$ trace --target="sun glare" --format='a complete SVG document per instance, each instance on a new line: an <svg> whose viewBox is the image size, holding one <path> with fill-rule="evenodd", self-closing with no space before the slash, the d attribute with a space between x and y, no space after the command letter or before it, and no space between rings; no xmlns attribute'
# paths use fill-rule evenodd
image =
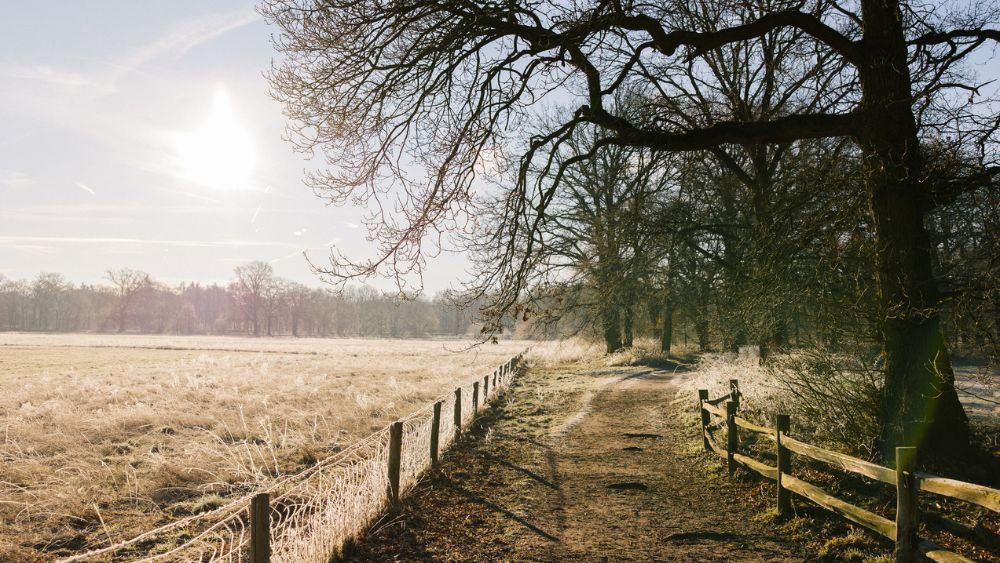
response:
<svg viewBox="0 0 1000 563"><path fill-rule="evenodd" d="M224 90L220 89L215 92L211 111L201 126L194 130L179 134L176 140L176 148L180 169L180 175L187 180L216 189L237 190L249 187L254 167L254 152L249 130L235 117L231 100Z"/></svg>

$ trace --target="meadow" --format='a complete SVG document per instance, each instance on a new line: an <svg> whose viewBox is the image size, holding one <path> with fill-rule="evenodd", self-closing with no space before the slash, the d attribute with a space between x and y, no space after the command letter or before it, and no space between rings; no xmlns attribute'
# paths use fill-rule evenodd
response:
<svg viewBox="0 0 1000 563"><path fill-rule="evenodd" d="M120 541L163 522L210 509L275 477L298 472L478 375L483 375L525 348L525 342L508 341L471 348L472 342L451 340L258 339L220 337L0 334L0 513L0 560L46 560L87 547Z"/></svg>

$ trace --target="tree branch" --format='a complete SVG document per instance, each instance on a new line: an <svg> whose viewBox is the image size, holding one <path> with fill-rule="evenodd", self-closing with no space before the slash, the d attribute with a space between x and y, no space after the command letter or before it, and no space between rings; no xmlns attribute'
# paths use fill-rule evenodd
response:
<svg viewBox="0 0 1000 563"><path fill-rule="evenodd" d="M580 115L586 120L617 132L616 141L623 145L673 151L688 151L709 149L723 143L787 143L805 139L856 135L858 119L856 113L792 115L762 122L745 122L723 121L708 127L679 132L669 132L638 128L621 118L613 115L602 109L594 110L585 106L580 109Z"/></svg>

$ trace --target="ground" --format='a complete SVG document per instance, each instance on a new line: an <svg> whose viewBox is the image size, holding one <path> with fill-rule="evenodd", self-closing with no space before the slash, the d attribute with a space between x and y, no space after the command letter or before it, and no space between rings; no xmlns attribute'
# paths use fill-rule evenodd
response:
<svg viewBox="0 0 1000 563"><path fill-rule="evenodd" d="M694 419L680 413L691 409L683 397L678 400L676 382L687 375L679 366L594 369L580 365L575 369L531 370L512 388L509 401L482 420L472 436L449 451L438 473L422 483L399 510L383 518L351 552L350 560L533 561L802 561L814 553L787 538L758 507L761 487L751 482L724 478L719 462L701 453Z"/></svg>

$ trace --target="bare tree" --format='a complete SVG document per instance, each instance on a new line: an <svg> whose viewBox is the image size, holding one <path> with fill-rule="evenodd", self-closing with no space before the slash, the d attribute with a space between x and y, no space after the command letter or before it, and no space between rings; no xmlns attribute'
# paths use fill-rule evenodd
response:
<svg viewBox="0 0 1000 563"><path fill-rule="evenodd" d="M648 284L660 254L655 231L643 228L656 200L669 186L669 171L661 158L646 151L623 147L607 147L592 158L567 168L562 183L564 189L554 199L539 229L540 237L534 275L545 282L548 291L536 291L533 298L546 304L542 307L526 304L526 314L562 317L568 313L584 324L596 326L604 339L607 353L633 346L635 321L644 285ZM570 158L589 151L596 134L595 128L576 130L559 159ZM479 271L489 274L497 260L504 259L503 250L489 244L478 246L476 256Z"/></svg>
<svg viewBox="0 0 1000 563"><path fill-rule="evenodd" d="M238 267L234 271L236 278L232 285L232 290L234 297L240 305L247 320L250 324L253 336L261 336L261 312L269 309L267 305L268 299L274 285L274 275L273 268L269 263L261 261L254 261Z"/></svg>
<svg viewBox="0 0 1000 563"><path fill-rule="evenodd" d="M286 288L285 294L285 298L290 318L291 332L293 336L298 337L300 324L304 316L308 313L310 306L310 298L312 295L312 290L300 283L289 283Z"/></svg>
<svg viewBox="0 0 1000 563"><path fill-rule="evenodd" d="M125 332L129 310L136 296L141 289L149 285L151 281L149 274L142 271L124 268L113 270L107 270L105 278L112 283L117 303L117 311L118 333Z"/></svg>

